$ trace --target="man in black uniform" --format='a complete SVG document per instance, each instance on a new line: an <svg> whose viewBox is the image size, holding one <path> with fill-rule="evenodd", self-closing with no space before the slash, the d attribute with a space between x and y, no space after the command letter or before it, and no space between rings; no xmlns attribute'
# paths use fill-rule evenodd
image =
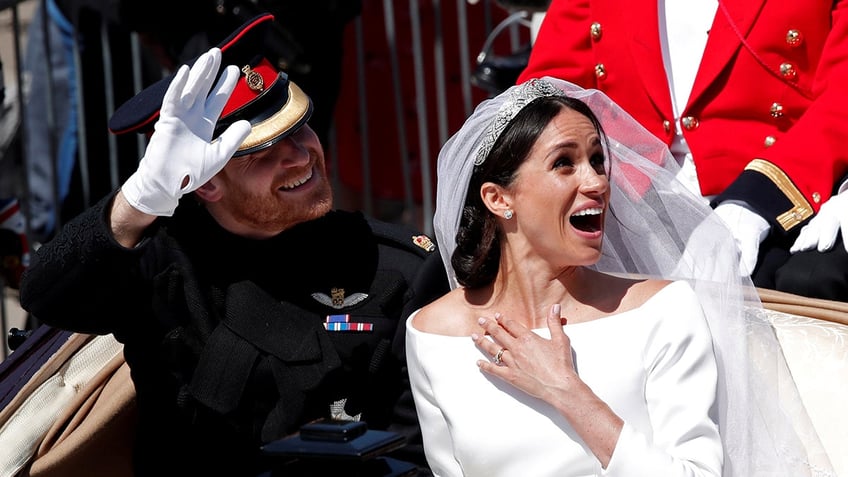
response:
<svg viewBox="0 0 848 477"><path fill-rule="evenodd" d="M137 170L118 190L64 226L58 236L37 250L22 282L21 305L46 324L85 333L112 333L122 343L136 388L139 417L134 466L138 475L252 475L269 470L259 454L260 445L296 432L303 423L323 417L365 420L370 428L400 431L414 441L418 425L407 381L403 346L405 318L415 309L448 289L433 243L414 231L368 219L358 213L334 211L321 145L307 123L312 101L262 54L263 32L274 16L256 16L216 47L127 102L114 114L109 127L115 133L155 130Z"/></svg>

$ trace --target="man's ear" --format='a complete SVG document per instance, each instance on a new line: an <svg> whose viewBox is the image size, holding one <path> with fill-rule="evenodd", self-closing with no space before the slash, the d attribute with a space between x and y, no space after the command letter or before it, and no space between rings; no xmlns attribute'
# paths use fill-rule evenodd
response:
<svg viewBox="0 0 848 477"><path fill-rule="evenodd" d="M512 209L512 196L501 186L490 182L486 182L481 186L480 193L483 204L496 216L503 217L505 212Z"/></svg>
<svg viewBox="0 0 848 477"><path fill-rule="evenodd" d="M194 191L198 198L205 202L216 202L220 200L223 194L223 190L216 175Z"/></svg>

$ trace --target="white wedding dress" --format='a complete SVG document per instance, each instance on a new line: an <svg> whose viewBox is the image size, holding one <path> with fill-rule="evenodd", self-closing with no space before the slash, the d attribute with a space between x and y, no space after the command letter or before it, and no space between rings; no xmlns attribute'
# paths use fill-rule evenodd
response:
<svg viewBox="0 0 848 477"><path fill-rule="evenodd" d="M564 328L572 343L576 370L586 383L625 423L608 468L604 469L567 422L554 408L479 370L475 361L489 358L467 337L454 337L421 332L412 327L413 314L407 324L407 354L412 388L420 421L428 463L436 476L624 476L629 477L720 476L722 471L722 449L715 408L717 369L710 331L694 291L686 281L671 283L637 309L579 324L567 324ZM538 329L536 333L549 338L548 329Z"/></svg>

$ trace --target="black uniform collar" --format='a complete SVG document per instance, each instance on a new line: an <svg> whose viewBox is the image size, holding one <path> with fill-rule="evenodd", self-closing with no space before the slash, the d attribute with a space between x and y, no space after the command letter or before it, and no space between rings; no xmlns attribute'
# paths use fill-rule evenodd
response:
<svg viewBox="0 0 848 477"><path fill-rule="evenodd" d="M171 233L190 256L198 271L201 280L208 279L221 285L249 279L278 298L304 297L316 292L329 293L332 288L343 288L346 293L368 292L374 277L378 260L377 243L365 218L359 213L333 211L318 219L302 223L271 238L263 240L249 239L230 233L219 226L202 206L178 207L169 227Z"/></svg>

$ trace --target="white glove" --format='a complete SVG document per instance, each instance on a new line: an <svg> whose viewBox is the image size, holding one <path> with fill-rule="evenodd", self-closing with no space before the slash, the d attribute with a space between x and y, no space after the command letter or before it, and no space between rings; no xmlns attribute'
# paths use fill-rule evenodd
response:
<svg viewBox="0 0 848 477"><path fill-rule="evenodd" d="M732 233L740 253L740 273L746 276L750 275L753 271L758 259L759 246L768 235L771 226L763 217L744 206L734 203L724 202L715 208L715 212L725 223Z"/></svg>
<svg viewBox="0 0 848 477"><path fill-rule="evenodd" d="M221 50L213 48L198 58L190 69L186 64L180 68L165 93L158 122L137 170L122 186L122 192L131 206L144 213L160 216L172 216L182 195L194 191L209 180L223 168L250 132L250 123L244 120L235 122L212 143L215 125L239 77L239 70L234 64L227 67L215 87L209 92L221 64Z"/></svg>
<svg viewBox="0 0 848 477"><path fill-rule="evenodd" d="M817 215L811 219L809 223L802 228L798 237L790 249L791 254L816 248L819 252L829 251L834 246L838 233L841 228L844 248L848 251L848 214L848 193L841 193L832 197L822 205Z"/></svg>

